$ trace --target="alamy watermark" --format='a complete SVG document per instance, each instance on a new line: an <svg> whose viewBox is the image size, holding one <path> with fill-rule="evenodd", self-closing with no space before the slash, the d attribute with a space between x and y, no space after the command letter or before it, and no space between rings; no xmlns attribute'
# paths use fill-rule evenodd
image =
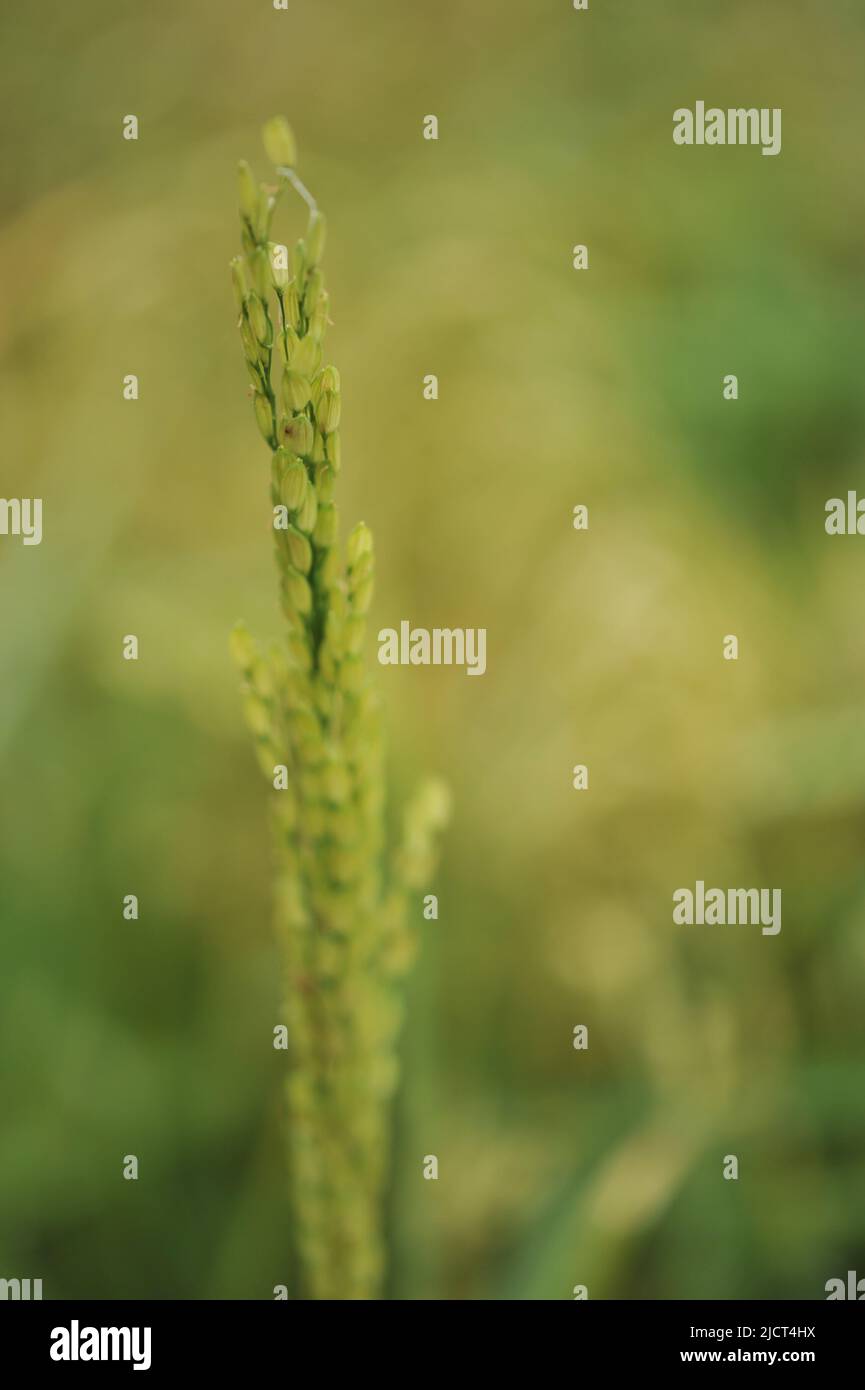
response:
<svg viewBox="0 0 865 1390"><path fill-rule="evenodd" d="M428 629L412 628L409 620L402 620L399 629L382 629L378 634L379 647L378 660L383 665L395 664L408 665L449 665L464 666L468 675L483 675L486 669L486 629Z"/></svg>
<svg viewBox="0 0 865 1390"><path fill-rule="evenodd" d="M781 889L705 888L704 880L696 881L695 889L679 888L673 892L673 920L675 924L695 925L714 925L761 924L763 935L775 935L781 931Z"/></svg>
<svg viewBox="0 0 865 1390"><path fill-rule="evenodd" d="M42 538L42 498L0 498L0 535L11 535L21 537L24 545L40 545Z"/></svg>
<svg viewBox="0 0 865 1390"><path fill-rule="evenodd" d="M780 154L782 142L782 108L706 108L704 101L697 101L693 112L688 108L678 108L673 114L673 141L678 145L761 145L763 156L774 156Z"/></svg>
<svg viewBox="0 0 865 1390"><path fill-rule="evenodd" d="M42 1300L42 1279L0 1278L0 1300L26 1301L35 1300Z"/></svg>
<svg viewBox="0 0 865 1390"><path fill-rule="evenodd" d="M848 1270L846 1282L840 1278L829 1279L824 1286L828 1301L846 1300L865 1301L865 1278L858 1278L856 1270Z"/></svg>

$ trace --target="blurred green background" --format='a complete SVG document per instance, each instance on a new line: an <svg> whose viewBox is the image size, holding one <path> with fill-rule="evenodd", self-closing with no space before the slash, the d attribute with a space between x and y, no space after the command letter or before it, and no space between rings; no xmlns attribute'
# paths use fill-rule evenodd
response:
<svg viewBox="0 0 865 1390"><path fill-rule="evenodd" d="M823 1298L826 1279L865 1269L865 859L865 665L861 605L865 541L825 536L824 501L863 484L865 12L858 0L622 0L575 13L569 0L296 0L281 14L266 0L90 0L34 6L15 0L2 11L2 494L44 498L43 545L0 540L2 839L0 846L0 1276L43 1277L45 1297L265 1298L287 1277L275 948L270 929L267 798L243 725L227 634L239 616L263 637L278 633L265 453L249 405L226 264L239 245L233 168L243 155L264 175L259 125L283 111L298 133L301 171L329 216L330 353L343 374L343 530L362 516L374 529L380 562L371 626L486 626L489 670L482 681L453 670L381 668L395 797L428 768L449 779L456 808L413 981L393 1146L391 1298L567 1299L578 1282L595 1298ZM695 103L783 108L783 151L675 148L671 112ZM674 927L671 893L695 882L783 888L783 929ZM570 789L574 763L590 765L589 793ZM121 660L123 634L139 635L139 663ZM725 373L739 374L739 403L721 400ZM570 268L574 243L589 245L589 272ZM121 919L125 893L140 895L140 921ZM740 661L721 660L724 634L739 635ZM440 401L422 400L422 376L439 375ZM572 531L572 507L590 506L589 532ZM124 1154L140 1157L140 1181L122 1181ZM127 372L140 375L140 401L121 399ZM424 1154L439 1155L440 1181L422 1180ZM140 117L138 143L120 138L125 114ZM726 1153L740 1157L739 1182L721 1180ZM438 143L420 138L426 113L440 119ZM589 1025L589 1051L572 1050L575 1024Z"/></svg>

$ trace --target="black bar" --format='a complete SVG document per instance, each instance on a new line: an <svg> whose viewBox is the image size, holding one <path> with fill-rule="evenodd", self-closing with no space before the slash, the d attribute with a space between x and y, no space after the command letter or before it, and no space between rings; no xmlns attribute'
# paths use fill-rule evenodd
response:
<svg viewBox="0 0 865 1390"><path fill-rule="evenodd" d="M439 1309L388 1314L385 1304L359 1317L354 1308L331 1305L325 1313L293 1302L43 1302L0 1304L0 1339L4 1368L16 1363L26 1375L30 1370L58 1377L132 1374L135 1361L151 1380L188 1371L259 1382L250 1369L306 1380L302 1367L312 1355L331 1379L343 1349L356 1375L360 1353L367 1366L385 1364L388 1345L409 1381L421 1369L426 1377L440 1357L444 1370L453 1371L456 1348L451 1335L468 1340L489 1367L501 1356L513 1368L520 1353L547 1359L561 1337L561 1351L573 1371L663 1370L714 1365L727 1370L756 1365L771 1369L799 1366L820 1374L845 1368L849 1376L860 1367L864 1311L843 1302L678 1302L588 1301L571 1303L566 1312L544 1315L543 1326L512 1312L503 1327L470 1324L450 1324ZM380 1343L382 1332L407 1332L420 1338L406 1361L396 1342ZM371 1362L366 1359L372 1334L378 1349ZM53 1359L52 1351L69 1355L79 1359ZM95 1349L104 1360L85 1359Z"/></svg>

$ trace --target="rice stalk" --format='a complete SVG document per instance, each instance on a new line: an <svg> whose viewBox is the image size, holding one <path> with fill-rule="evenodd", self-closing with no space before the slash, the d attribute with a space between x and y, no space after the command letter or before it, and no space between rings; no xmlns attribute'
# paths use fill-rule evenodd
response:
<svg viewBox="0 0 865 1390"><path fill-rule="evenodd" d="M322 268L326 219L297 174L294 136L283 118L272 118L263 129L265 151L275 168L274 182L259 185L245 161L238 173L242 252L230 265L256 426L271 454L270 489L280 602L286 628L281 640L263 650L241 624L232 633L232 653L243 675L244 711L262 771L270 784L275 873L275 919L282 964L282 1020L288 1036L287 1145L294 1246L302 1295L317 1299L366 1299L380 1296L385 1265L382 1221L390 1103L398 1078L398 1038L403 1010L400 981L415 956L417 911L408 902L429 880L435 860L434 842L447 817L447 794L439 783L424 784L403 813L401 842L390 850L385 837L386 788L380 706L366 670L364 639L374 580L374 549L369 527L359 521L341 548L335 492L341 465L339 371L323 355L330 305ZM274 213L286 193L298 194L307 209L307 232L291 249L270 239Z"/></svg>

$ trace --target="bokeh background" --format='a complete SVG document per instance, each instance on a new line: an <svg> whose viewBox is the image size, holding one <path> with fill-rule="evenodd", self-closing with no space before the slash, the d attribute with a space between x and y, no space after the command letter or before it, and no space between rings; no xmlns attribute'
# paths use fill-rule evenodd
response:
<svg viewBox="0 0 865 1390"><path fill-rule="evenodd" d="M249 406L226 265L239 244L233 167L245 155L264 175L259 126L282 111L298 132L301 171L329 216L330 349L344 379L342 526L364 517L376 533L380 575L371 625L486 626L488 674L383 667L395 798L428 769L448 778L456 804L411 992L394 1141L389 1297L400 1299L567 1299L578 1282L595 1298L823 1298L826 1279L865 1269L865 748L864 541L825 536L824 501L865 484L864 12L859 0L620 0L575 13L569 0L294 0L285 14L265 0L101 0L2 7L0 100L5 164L0 231L3 495L44 498L42 547L0 540L0 907L0 1275L43 1278L45 1297L267 1298L287 1276L275 952L270 923L266 795L244 728L226 637L239 616L265 638L278 633L265 456ZM783 107L783 151L675 148L671 112L695 103ZM783 889L783 929L674 927L672 891L695 882ZM590 792L571 790L574 763L590 765ZM140 401L122 401L122 375L140 375ZM123 634L139 635L139 663L121 660ZM740 401L721 400L725 373L739 374ZM574 243L589 245L590 271L571 269ZM124 1154L140 1156L140 1181L122 1181ZM140 921L123 921L121 898L140 895ZM721 660L724 634L739 635L739 662ZM125 113L140 118L138 143L120 138ZM437 372L441 399L424 402L421 379ZM571 529L575 504L590 506L589 532ZM723 1156L739 1156L740 1181L722 1181ZM425 1153L440 1157L439 1182L420 1176ZM420 138L426 113L441 121L437 144ZM572 1049L575 1024L589 1026L589 1051Z"/></svg>

